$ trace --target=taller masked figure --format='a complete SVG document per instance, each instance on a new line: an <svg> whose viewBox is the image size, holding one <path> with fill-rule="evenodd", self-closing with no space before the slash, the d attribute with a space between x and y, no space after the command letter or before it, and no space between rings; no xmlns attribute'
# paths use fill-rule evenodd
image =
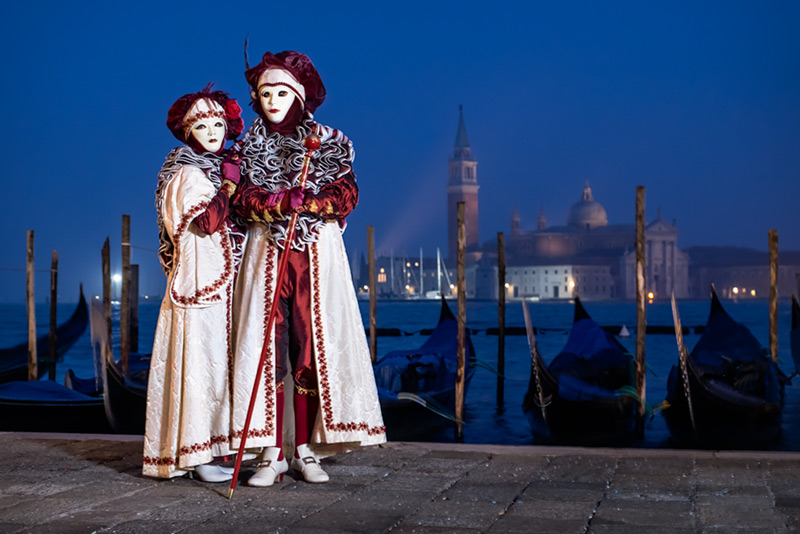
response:
<svg viewBox="0 0 800 534"><path fill-rule="evenodd" d="M241 436L260 355L268 333L267 358L246 443L248 449L263 448L259 469L247 482L253 486L270 486L290 467L282 452L284 398L289 394L294 408L295 451L290 464L309 482L326 482L328 478L309 445L324 443L378 444L386 440L371 363L342 236L346 218L358 202L358 191L352 167L354 154L351 142L342 132L314 122L312 115L325 99L325 88L308 56L291 50L276 54L264 53L261 62L244 73L251 87L252 107L258 114L241 145L242 182L234 200L234 214L248 222L246 247L235 292L235 364L233 422L235 447ZM303 139L314 132L321 138L304 190L297 186L305 151ZM268 313L276 291L279 296L274 331L266 333ZM289 253L287 274L279 284L276 279L279 254ZM288 219L295 211L299 215L295 239L286 243Z"/></svg>

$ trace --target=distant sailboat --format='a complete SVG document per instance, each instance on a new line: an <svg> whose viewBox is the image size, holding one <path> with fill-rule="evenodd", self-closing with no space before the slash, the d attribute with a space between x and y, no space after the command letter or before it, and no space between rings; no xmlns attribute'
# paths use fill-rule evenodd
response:
<svg viewBox="0 0 800 534"><path fill-rule="evenodd" d="M448 272L441 257L440 249L437 246L437 289L435 290L426 292L424 296L428 299L437 299L443 296L446 298L451 297L451 284ZM442 271L444 271L444 275L446 279L446 284L444 294L442 290ZM444 269L442 268L444 264Z"/></svg>
<svg viewBox="0 0 800 534"><path fill-rule="evenodd" d="M618 337L623 338L629 338L631 335L625 324L623 324L618 335Z"/></svg>

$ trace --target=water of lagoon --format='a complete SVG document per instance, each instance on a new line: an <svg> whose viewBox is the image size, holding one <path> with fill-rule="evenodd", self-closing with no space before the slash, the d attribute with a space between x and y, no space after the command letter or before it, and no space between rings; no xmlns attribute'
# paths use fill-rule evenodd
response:
<svg viewBox="0 0 800 534"><path fill-rule="evenodd" d="M512 335L505 338L505 392L503 405L498 407L496 396L497 377L486 369L477 368L466 397L463 442L514 445L534 444L527 418L520 407L530 378L530 353L525 335ZM377 324L379 328L397 328L411 335L378 338L378 356L396 349L418 347L426 340L419 331L433 328L438 320L440 305L436 300L416 301L379 301L377 307ZM572 302L529 302L533 323L541 330L536 339L545 361L549 362L565 344L572 319L574 307ZM667 376L677 357L675 337L670 334L649 334L646 338L646 356L648 368L646 397L649 405L657 405L665 398ZM466 315L477 357L494 368L497 364L498 336L486 334L487 328L496 327L498 316L497 301L467 301ZM633 301L585 302L588 313L601 325L627 325L633 336L619 341L635 354L636 307ZM733 318L749 327L764 346L768 345L769 318L767 300L727 300L722 303ZM800 377L786 389L782 439L771 448L777 450L800 451ZM1 304L0 312L0 346L5 347L25 341L27 329L24 304ZM67 369L72 368L80 377L90 377L95 373L88 330L57 365L57 380L62 383ZM691 334L683 336L690 351L699 337L693 327L705 324L709 309L709 301L679 301L682 324L691 328ZM794 371L789 347L790 310L789 299L782 299L779 304L779 365L787 375ZM141 300L140 307L139 351L150 352L159 303L153 300ZM670 448L669 434L662 416L656 415L646 421L644 440L633 446L649 448ZM671 304L658 301L647 306L648 325L672 325ZM447 424L427 434L414 436L415 440L453 442L455 433L451 424ZM520 302L508 302L506 312L506 326L525 326ZM40 334L47 331L48 307L41 303L36 309ZM58 322L64 321L74 309L74 303L58 305ZM368 302L359 301L364 324L368 325ZM118 328L115 321L114 336L118 344ZM455 313L456 301L448 301Z"/></svg>

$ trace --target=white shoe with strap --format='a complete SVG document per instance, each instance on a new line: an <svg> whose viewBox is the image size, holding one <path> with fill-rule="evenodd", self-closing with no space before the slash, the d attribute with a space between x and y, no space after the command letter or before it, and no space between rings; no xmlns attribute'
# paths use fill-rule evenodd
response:
<svg viewBox="0 0 800 534"><path fill-rule="evenodd" d="M322 468L316 456L310 449L306 443L297 447L295 455L292 460L291 464L292 468L300 472L305 480L310 483L325 483L329 481L329 476Z"/></svg>
<svg viewBox="0 0 800 534"><path fill-rule="evenodd" d="M194 467L194 474L203 482L215 483L228 481L232 479L232 472L230 473L225 472L221 466L210 464L202 464Z"/></svg>
<svg viewBox="0 0 800 534"><path fill-rule="evenodd" d="M278 460L280 455L281 449L276 447L267 447L262 454L262 459L255 474L248 479L247 485L257 487L265 487L272 486L276 481L282 481L284 475L288 470L288 464L285 458Z"/></svg>

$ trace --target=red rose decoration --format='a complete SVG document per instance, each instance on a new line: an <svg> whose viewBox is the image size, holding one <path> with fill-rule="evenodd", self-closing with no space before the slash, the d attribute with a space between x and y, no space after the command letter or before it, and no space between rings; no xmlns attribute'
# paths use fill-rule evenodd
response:
<svg viewBox="0 0 800 534"><path fill-rule="evenodd" d="M236 119L240 118L242 111L241 107L238 104L236 100L231 99L227 103L225 107L225 113L229 119Z"/></svg>
<svg viewBox="0 0 800 534"><path fill-rule="evenodd" d="M228 124L228 139L234 139L240 135L244 128L244 122L241 118L242 110L235 99L231 99L226 102L225 107L226 120Z"/></svg>

